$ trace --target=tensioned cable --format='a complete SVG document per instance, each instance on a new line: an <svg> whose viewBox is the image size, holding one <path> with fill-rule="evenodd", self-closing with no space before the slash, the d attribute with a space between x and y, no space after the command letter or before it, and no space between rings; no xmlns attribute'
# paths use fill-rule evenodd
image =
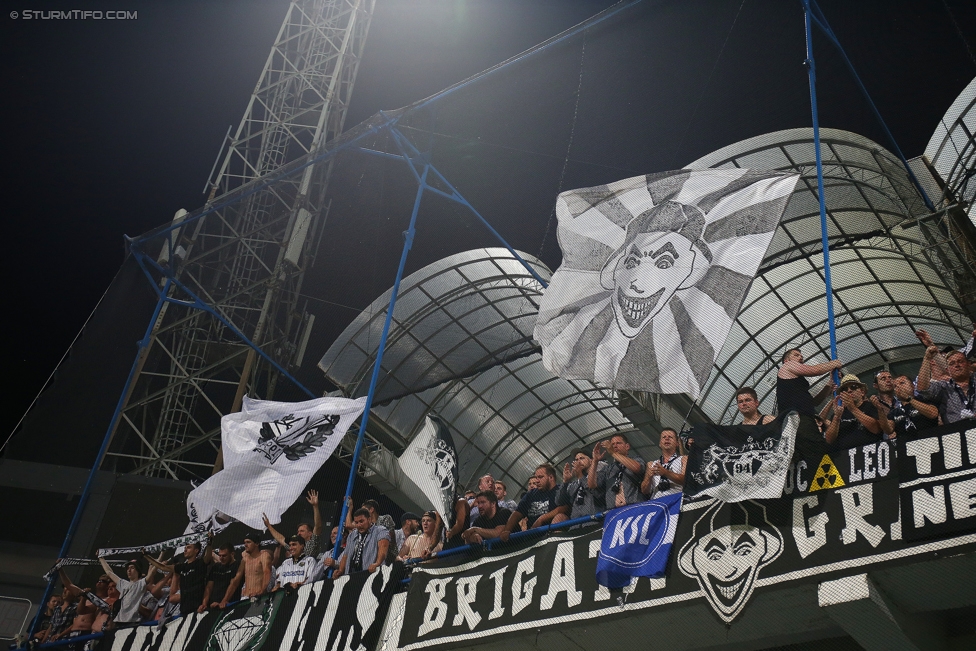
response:
<svg viewBox="0 0 976 651"><path fill-rule="evenodd" d="M560 176L557 186L557 197L562 192L564 181L570 158L570 153L574 138L582 87L584 67L587 30L584 29L582 33L583 39L581 47L579 73L573 116L571 123L571 128L566 151ZM553 219L556 214L556 204L554 201L546 226L540 247L538 256L541 260Z"/></svg>
<svg viewBox="0 0 976 651"><path fill-rule="evenodd" d="M463 145L474 145L522 154L528 154L542 158L559 160L560 156L534 150L490 142L479 138L475 139L463 137L448 133L437 131L425 132L416 127L400 124L399 129L403 132L410 131L420 133L429 134L445 140L452 140ZM601 162L597 162L584 159L577 159L570 157L569 161L578 164L608 170L618 171L633 175L639 175L642 171L631 168L612 165Z"/></svg>
<svg viewBox="0 0 976 651"><path fill-rule="evenodd" d="M34 398L2 445L0 445L0 452L2 452L40 397L44 392L51 382L61 365L70 353L73 347L83 332L112 287L115 279L113 280L108 286L83 324L48 377L43 384ZM116 277L121 273L121 267Z"/></svg>
<svg viewBox="0 0 976 651"><path fill-rule="evenodd" d="M971 60L976 67L976 56L970 46L968 41L964 35L951 9L945 0L941 0L957 33L962 41Z"/></svg>
<svg viewBox="0 0 976 651"><path fill-rule="evenodd" d="M717 56L704 86L690 117L686 122L686 128L675 148L674 155L678 155L691 127L713 77L716 71L735 25L744 5L747 0L742 0L723 43Z"/></svg>

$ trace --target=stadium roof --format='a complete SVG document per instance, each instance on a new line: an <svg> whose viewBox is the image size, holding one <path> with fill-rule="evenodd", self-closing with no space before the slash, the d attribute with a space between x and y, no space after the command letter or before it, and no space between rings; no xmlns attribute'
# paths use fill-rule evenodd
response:
<svg viewBox="0 0 976 651"><path fill-rule="evenodd" d="M973 218L972 203L976 193L976 182L972 181L976 167L976 79L973 79L952 104L938 125L925 150L926 157L945 182L948 197L957 201L964 201L968 203L967 211Z"/></svg>
<svg viewBox="0 0 976 651"><path fill-rule="evenodd" d="M972 282L973 270L945 235L947 214L929 214L900 161L879 145L857 134L824 128L821 134L828 231L839 356L848 372L862 373L903 359L920 357L920 348L912 331L924 326L939 343L966 340L972 319L957 299ZM713 420L727 421L735 414L734 390L741 385L755 386L765 411L772 411L775 397L775 366L784 350L799 346L807 359L826 361L830 351L827 320L820 223L812 129L794 129L762 135L725 147L690 164L690 168L748 167L758 169L795 170L803 174L757 277L753 283L699 401L704 411ZM925 166L916 163L912 168L932 195L935 183L924 178Z"/></svg>
<svg viewBox="0 0 976 651"><path fill-rule="evenodd" d="M521 484L537 465L567 457L573 448L591 444L615 432L635 429L616 406L615 392L584 381L567 381L545 370L531 336L543 287L502 247L458 253L417 271L402 282L377 395L386 404L373 409L371 422L386 428L384 442L397 451L423 428L428 411L437 414L451 430L458 448L461 484L470 485L473 479L488 472L512 485ZM319 364L329 378L349 395L365 395L389 298L388 290L354 321L336 341ZM520 253L546 280L552 275L548 268L535 257Z"/></svg>

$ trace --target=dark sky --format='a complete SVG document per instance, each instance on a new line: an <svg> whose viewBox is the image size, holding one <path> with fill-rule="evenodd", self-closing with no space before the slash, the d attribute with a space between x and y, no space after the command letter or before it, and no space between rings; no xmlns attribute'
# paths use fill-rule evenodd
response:
<svg viewBox="0 0 976 651"><path fill-rule="evenodd" d="M4 364L7 380L3 441L55 367L123 261L123 234L136 235L170 219L177 208L195 209L203 203L202 189L228 125L237 126L288 6L282 0L234 0L149 2L129 0L88 7L139 12L135 21L51 20L0 17L5 132L3 188L7 248L2 263L7 284ZM351 127L379 110L404 106L505 59L573 25L613 3L606 0L378 0L347 123ZM823 7L908 156L920 155L939 117L976 72L976 4L968 0L892 0L852 3L847 0L824 0ZM784 0L718 0L709 2L659 3L662 12L683 11L693 29L672 39L697 39L696 24L711 36L701 47L705 65L696 64L698 86L714 90L723 86L722 66L708 64L721 51L721 63L764 64L763 38L795 38L796 59L782 62L784 74L796 68L789 103L806 102L798 1L788 25L782 19ZM677 126L676 166L739 138L704 135L727 128L730 133L754 135L748 109L729 114L727 124L703 108ZM823 92L822 125L842 124L851 112L865 113L863 102L838 100L855 92L835 55L820 38L821 82L834 88ZM74 9L77 3L47 2L27 10ZM781 83L757 75L756 85ZM675 76L681 76L681 62L673 62ZM605 124L606 132L619 131L620 125ZM877 130L863 133L881 142Z"/></svg>

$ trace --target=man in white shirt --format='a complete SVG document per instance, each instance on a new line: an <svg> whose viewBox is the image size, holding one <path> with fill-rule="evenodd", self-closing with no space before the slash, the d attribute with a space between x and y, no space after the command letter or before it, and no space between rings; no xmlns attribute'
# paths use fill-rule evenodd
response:
<svg viewBox="0 0 976 651"><path fill-rule="evenodd" d="M123 579L114 573L104 558L98 558L106 575L115 582L120 595L119 600L121 604L118 614L115 618L115 623L138 623L142 621L139 612L139 607L147 587L147 579L151 580L156 567L151 567L146 577L141 576L137 562L133 560L127 563L125 568L127 579Z"/></svg>
<svg viewBox="0 0 976 651"><path fill-rule="evenodd" d="M289 556L277 570L275 591L282 588L291 590L296 589L305 583L311 575L316 562L314 556L304 556L305 540L300 536L296 535L289 539Z"/></svg>

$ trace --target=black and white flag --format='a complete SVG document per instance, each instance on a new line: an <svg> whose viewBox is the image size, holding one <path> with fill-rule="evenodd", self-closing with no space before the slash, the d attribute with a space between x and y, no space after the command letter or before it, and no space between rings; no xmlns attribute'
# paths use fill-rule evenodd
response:
<svg viewBox="0 0 976 651"><path fill-rule="evenodd" d="M708 424L696 425L694 429L694 440L689 457L685 476L684 493L689 496L707 495L725 502L735 502L758 499L772 499L781 497L791 464L799 421L797 412L790 412L765 425L748 425L720 426Z"/></svg>
<svg viewBox="0 0 976 651"><path fill-rule="evenodd" d="M428 499L435 510L439 512L445 523L453 521L453 505L459 477L457 453L450 431L437 416L428 416L424 427L408 446L398 460L403 473L412 480Z"/></svg>
<svg viewBox="0 0 976 651"><path fill-rule="evenodd" d="M563 259L543 297L533 337L542 345L544 366L553 373L568 379L588 379L606 387L666 394L683 393L697 397L723 345L747 291L770 244L797 181L798 174L733 169L664 172L560 194L557 201L558 235Z"/></svg>
<svg viewBox="0 0 976 651"><path fill-rule="evenodd" d="M190 492L187 499L188 524L187 533L208 529L218 516L225 516L243 522L253 529L263 530L262 514L266 513L271 521L278 522L282 513L294 503L314 474L331 455L344 436L348 428L363 412L366 398L353 399L326 397L295 403L254 400L245 396L241 411L223 416L221 426L224 468Z"/></svg>

